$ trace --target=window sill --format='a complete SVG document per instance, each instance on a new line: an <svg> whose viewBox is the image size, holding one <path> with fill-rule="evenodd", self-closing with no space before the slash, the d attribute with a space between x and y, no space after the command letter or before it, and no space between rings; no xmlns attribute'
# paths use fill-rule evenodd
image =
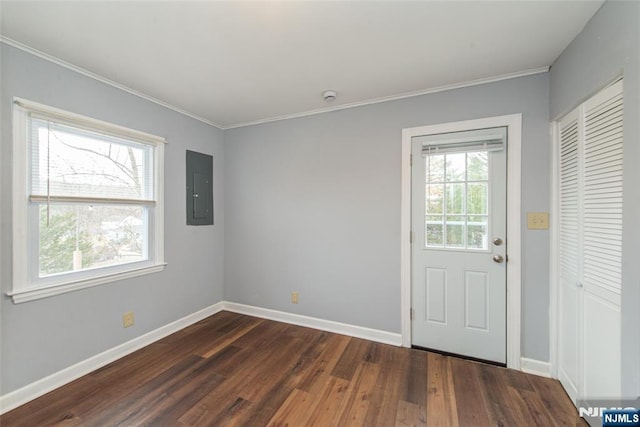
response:
<svg viewBox="0 0 640 427"><path fill-rule="evenodd" d="M162 263L154 265L126 271L91 278L87 279L44 287L16 290L6 294L12 298L14 303L17 304L49 297L86 288L135 277L158 272L163 271L167 263Z"/></svg>

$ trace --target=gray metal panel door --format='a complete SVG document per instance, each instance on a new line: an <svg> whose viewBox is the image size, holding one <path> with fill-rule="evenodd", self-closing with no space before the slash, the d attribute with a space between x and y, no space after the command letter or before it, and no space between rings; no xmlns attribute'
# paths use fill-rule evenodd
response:
<svg viewBox="0 0 640 427"><path fill-rule="evenodd" d="M186 179L187 183L186 194L186 212L188 225L213 225L213 156L186 150Z"/></svg>

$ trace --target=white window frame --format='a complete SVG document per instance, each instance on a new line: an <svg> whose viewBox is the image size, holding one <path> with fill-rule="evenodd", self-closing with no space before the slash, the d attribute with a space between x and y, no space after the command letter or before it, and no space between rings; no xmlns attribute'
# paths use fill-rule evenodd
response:
<svg viewBox="0 0 640 427"><path fill-rule="evenodd" d="M19 98L14 98L13 107L13 256L12 291L7 293L17 303L35 300L77 290L156 272L162 271L166 264L164 260L164 151L165 139L160 137ZM54 284L30 283L29 272L34 262L38 262L38 252L29 249L29 239L33 238L33 232L29 224L29 195L29 186L28 117L32 111L48 117L53 121L57 120L102 134L146 143L154 147L154 193L153 222L149 233L150 257L148 261L87 270L79 274L77 272L62 274Z"/></svg>

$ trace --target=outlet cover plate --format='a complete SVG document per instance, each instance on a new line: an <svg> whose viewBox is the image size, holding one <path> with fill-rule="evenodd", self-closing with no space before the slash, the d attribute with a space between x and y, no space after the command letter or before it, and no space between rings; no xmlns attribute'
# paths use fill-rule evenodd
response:
<svg viewBox="0 0 640 427"><path fill-rule="evenodd" d="M132 312L128 312L123 314L122 318L123 322L123 327L126 328L133 326L135 322L134 319L134 313Z"/></svg>

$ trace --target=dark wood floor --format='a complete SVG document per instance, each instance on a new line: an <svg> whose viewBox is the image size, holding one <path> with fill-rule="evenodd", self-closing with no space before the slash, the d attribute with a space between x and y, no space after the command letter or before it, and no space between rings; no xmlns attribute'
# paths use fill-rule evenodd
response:
<svg viewBox="0 0 640 427"><path fill-rule="evenodd" d="M534 426L575 426L580 422L575 409L557 381L497 367L421 351L380 344L364 340L227 312L221 312L98 370L0 417L1 426L135 426L139 425L160 426L351 426Z"/></svg>

